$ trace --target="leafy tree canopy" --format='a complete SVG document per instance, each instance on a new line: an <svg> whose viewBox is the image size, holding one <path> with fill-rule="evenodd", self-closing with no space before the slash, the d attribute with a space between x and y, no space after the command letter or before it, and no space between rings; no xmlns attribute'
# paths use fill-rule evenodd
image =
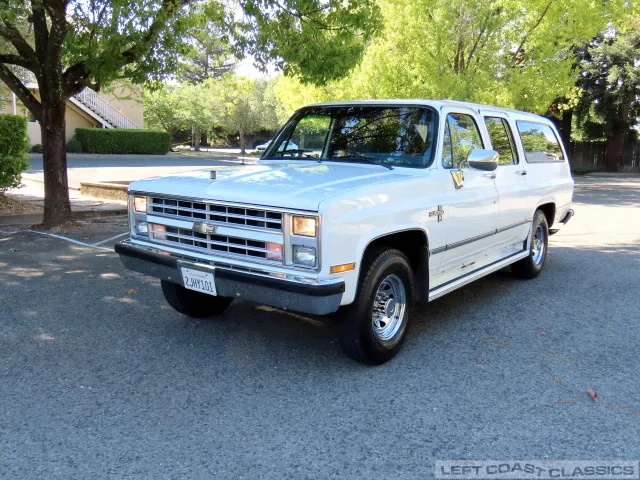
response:
<svg viewBox="0 0 640 480"><path fill-rule="evenodd" d="M628 6L624 0L593 2L589 0L446 0L379 0L382 16L382 33L368 45L361 64L346 78L323 87L296 85L302 82L285 78L278 89L289 112L307 100L359 98L452 98L499 105L544 113L555 98L573 87L577 76L574 66L573 47L593 37Z"/></svg>

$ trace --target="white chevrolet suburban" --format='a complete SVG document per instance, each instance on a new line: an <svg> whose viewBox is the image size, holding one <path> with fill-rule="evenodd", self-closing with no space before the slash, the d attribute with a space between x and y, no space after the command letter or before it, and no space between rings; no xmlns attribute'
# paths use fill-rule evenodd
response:
<svg viewBox="0 0 640 480"><path fill-rule="evenodd" d="M160 278L166 301L180 313L194 317L212 317L225 311L235 298L311 314L341 313L341 344L348 357L374 364L385 362L397 353L407 335L414 301L430 301L510 264L513 274L526 279L538 276L545 263L549 236L570 220L573 185L567 156L554 125L545 118L528 113L454 101L390 100L315 104L298 110L273 140L256 165L185 173L136 181L130 185L130 238L115 246L126 268Z"/></svg>

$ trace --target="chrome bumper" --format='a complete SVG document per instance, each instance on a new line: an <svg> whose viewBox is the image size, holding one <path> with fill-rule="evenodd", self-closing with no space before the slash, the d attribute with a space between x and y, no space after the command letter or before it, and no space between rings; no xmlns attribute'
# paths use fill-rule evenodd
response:
<svg viewBox="0 0 640 480"><path fill-rule="evenodd" d="M115 252L119 254L124 266L131 270L184 286L180 266L214 273L215 284L218 295L225 296L299 312L320 315L332 313L338 310L345 288L344 281L340 279L321 281L299 277L276 276L207 263L186 257L178 257L158 249L137 245L128 240L115 244Z"/></svg>

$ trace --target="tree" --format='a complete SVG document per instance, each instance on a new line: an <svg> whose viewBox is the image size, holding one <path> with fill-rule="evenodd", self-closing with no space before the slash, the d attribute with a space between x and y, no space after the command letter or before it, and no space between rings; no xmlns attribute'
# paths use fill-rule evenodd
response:
<svg viewBox="0 0 640 480"><path fill-rule="evenodd" d="M155 90L144 90L143 96L145 119L147 126L164 130L169 132L173 137L180 129L185 127L186 120L181 108L181 101L180 88L175 86L164 86Z"/></svg>
<svg viewBox="0 0 640 480"><path fill-rule="evenodd" d="M362 61L345 80L332 82L325 87L301 86L318 99L377 98L449 98L492 104L544 113L557 96L569 91L577 79L577 73L574 69L573 47L593 37L611 21L626 4L624 0L593 2L589 0L508 0L500 1L478 0L379 0L382 16L382 31L367 47ZM278 89L295 102L291 80L283 79L288 88Z"/></svg>
<svg viewBox="0 0 640 480"><path fill-rule="evenodd" d="M576 112L580 123L588 135L597 137L606 136L607 143L606 170L611 171L618 171L622 165L625 143L630 131L638 122L640 115L640 29L634 28L623 34L614 29L598 36L582 49L578 50L579 65L582 71L578 83L582 89L583 97Z"/></svg>
<svg viewBox="0 0 640 480"><path fill-rule="evenodd" d="M245 77L228 76L217 82L211 82L212 97L218 108L220 123L227 132L231 134L237 133L240 138L241 153L245 153L246 149L245 142L245 135L260 130L272 130L277 128L279 123L276 114L273 96L269 93L269 82L262 80L253 81Z"/></svg>
<svg viewBox="0 0 640 480"><path fill-rule="evenodd" d="M199 84L210 78L220 78L224 75L233 71L235 67L235 60L232 54L228 38L220 32L220 27L213 22L205 20L201 29L195 29L188 38L189 48L188 52L181 58L177 78L182 83L194 85Z"/></svg>
<svg viewBox="0 0 640 480"><path fill-rule="evenodd" d="M137 84L161 79L176 71L178 55L188 50L187 35L194 26L193 13L201 14L219 23L222 30L233 32L236 48L256 55L259 63L275 60L280 67L296 71L309 80L321 81L343 75L356 63L375 25L376 11L371 0L310 0L303 2L295 0L237 0L224 12L224 2L184 0L3 0L0 14L0 79L15 93L41 125L44 153L45 199L44 222L50 225L70 219L65 144L65 113L67 99L88 87L97 90L115 79L125 77ZM15 66L30 70L38 84L38 99L15 74ZM328 54L339 59L328 69L322 68Z"/></svg>

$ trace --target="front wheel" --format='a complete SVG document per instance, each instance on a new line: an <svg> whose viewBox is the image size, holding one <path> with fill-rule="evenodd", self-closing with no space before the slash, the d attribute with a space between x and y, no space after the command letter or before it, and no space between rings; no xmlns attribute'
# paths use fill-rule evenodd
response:
<svg viewBox="0 0 640 480"><path fill-rule="evenodd" d="M173 309L182 314L195 318L207 318L222 314L228 308L234 299L229 297L214 296L194 291L177 284L162 280L161 283L162 291L166 300Z"/></svg>
<svg viewBox="0 0 640 480"><path fill-rule="evenodd" d="M340 340L343 351L351 358L368 364L381 364L393 358L399 351L406 337L414 298L414 281L412 269L406 256L397 249L377 250L363 262L361 279L355 301L342 312L342 330Z"/></svg>
<svg viewBox="0 0 640 480"><path fill-rule="evenodd" d="M541 272L545 263L547 254L549 233L548 225L546 217L542 211L537 210L534 216L531 229L530 248L529 255L523 259L513 264L511 268L513 273L521 278L530 279L537 277Z"/></svg>

